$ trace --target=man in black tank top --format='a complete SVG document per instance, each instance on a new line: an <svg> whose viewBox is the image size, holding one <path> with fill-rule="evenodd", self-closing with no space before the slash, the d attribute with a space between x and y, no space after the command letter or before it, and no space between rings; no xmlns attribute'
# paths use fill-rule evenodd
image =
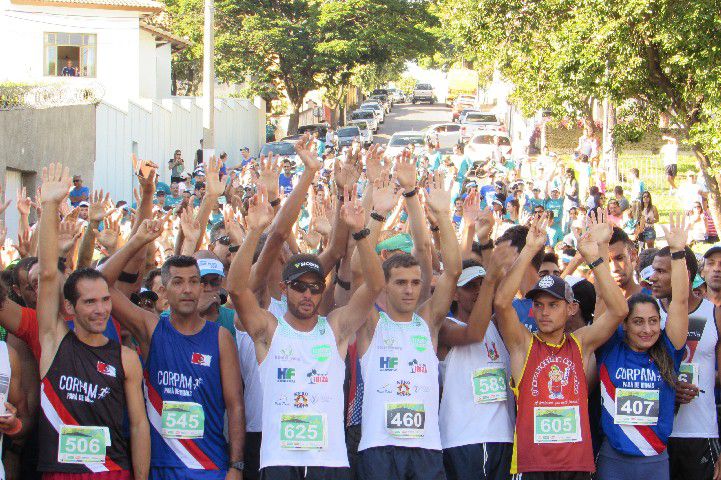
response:
<svg viewBox="0 0 721 480"><path fill-rule="evenodd" d="M89 474L99 480L148 479L150 448L149 424L146 415L142 390L142 371L137 353L103 336L112 307L108 285L100 272L92 269L81 269L72 273L62 289L57 263L58 253L58 212L60 203L66 200L71 184L68 169L51 163L48 168L43 168L41 201L45 213L39 223L39 280L37 314L41 347L40 365L42 414L39 420L40 437L38 470L44 473L43 479L70 479ZM57 317L63 293L66 310L75 315L75 332L71 331L63 320ZM123 433L123 418L127 408L130 428L130 443Z"/></svg>

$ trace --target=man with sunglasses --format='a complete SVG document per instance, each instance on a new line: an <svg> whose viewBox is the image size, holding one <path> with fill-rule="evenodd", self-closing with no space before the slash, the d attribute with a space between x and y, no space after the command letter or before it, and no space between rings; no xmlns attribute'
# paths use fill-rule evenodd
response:
<svg viewBox="0 0 721 480"><path fill-rule="evenodd" d="M197 260L200 271L200 280L202 285L202 289L198 303L198 309L200 316L206 320L215 322L229 331L235 340L234 314L233 310L222 305L220 293L225 274L222 263L216 259L214 253L207 251L199 251L194 255Z"/></svg>
<svg viewBox="0 0 721 480"><path fill-rule="evenodd" d="M358 201L347 199L341 210L341 218L352 233L361 258L366 282L353 294L346 306L336 309L325 318L317 314L325 288L325 273L316 255L302 254L291 257L282 271L281 291L287 298L287 313L277 317L261 307L249 283L253 254L263 231L271 222L273 215L270 205L262 192L251 201L246 219L248 232L243 245L231 266L228 279L231 297L239 318L254 343L263 393L262 409L261 478L271 480L322 480L349 479L350 473L343 428L343 385L345 374L345 359L350 339L366 320L384 283L380 263L368 238L370 230L365 228L365 212Z"/></svg>
<svg viewBox="0 0 721 480"><path fill-rule="evenodd" d="M222 221L214 224L210 231L210 240L209 249L221 262L225 271L230 267L233 252L234 253L238 251L240 239L233 238L226 228L225 223Z"/></svg>
<svg viewBox="0 0 721 480"><path fill-rule="evenodd" d="M83 185L82 179L80 175L75 175L72 180L73 184L73 188L69 194L69 198L71 206L75 207L79 206L81 202L87 201L89 198L89 187Z"/></svg>

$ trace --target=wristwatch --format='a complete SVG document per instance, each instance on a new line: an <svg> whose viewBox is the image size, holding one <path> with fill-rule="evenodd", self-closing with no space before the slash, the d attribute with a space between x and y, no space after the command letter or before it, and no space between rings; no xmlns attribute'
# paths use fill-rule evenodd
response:
<svg viewBox="0 0 721 480"><path fill-rule="evenodd" d="M243 472L244 468L244 461L240 461L231 462L229 467L240 471Z"/></svg>

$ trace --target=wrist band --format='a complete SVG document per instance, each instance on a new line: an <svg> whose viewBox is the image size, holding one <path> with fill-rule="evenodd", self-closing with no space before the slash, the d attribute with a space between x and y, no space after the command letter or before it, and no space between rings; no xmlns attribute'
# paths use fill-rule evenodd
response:
<svg viewBox="0 0 721 480"><path fill-rule="evenodd" d="M603 263L603 259L604 258L600 257L599 258L592 262L588 264L589 269L593 269Z"/></svg>
<svg viewBox="0 0 721 480"><path fill-rule="evenodd" d="M344 195L341 193L337 195L338 200L340 200L342 202L346 201L345 200Z"/></svg>
<svg viewBox="0 0 721 480"><path fill-rule="evenodd" d="M16 417L16 423L14 428L6 432L7 435L14 435L20 432L22 428L23 425L21 420L19 419L21 418Z"/></svg>
<svg viewBox="0 0 721 480"><path fill-rule="evenodd" d="M122 271L118 277L118 281L125 283L133 284L137 281L139 277L138 273L133 274L123 271Z"/></svg>
<svg viewBox="0 0 721 480"><path fill-rule="evenodd" d="M380 214L375 211L373 211L370 213L370 217L375 220L379 222L384 222L386 221L386 217Z"/></svg>
<svg viewBox="0 0 721 480"><path fill-rule="evenodd" d="M273 200L268 203L273 207L277 206L281 203L281 199L279 198L277 198Z"/></svg>
<svg viewBox="0 0 721 480"><path fill-rule="evenodd" d="M365 228L357 232L352 234L354 240L359 241L367 237L370 233L370 229L366 228Z"/></svg>
<svg viewBox="0 0 721 480"><path fill-rule="evenodd" d="M410 198L417 194L417 192L418 190L416 186L414 189L409 192L405 192L401 194L406 198Z"/></svg>
<svg viewBox="0 0 721 480"><path fill-rule="evenodd" d="M335 283L340 287L345 290L349 291L351 288L351 282L349 281L345 281L341 280L336 274L335 281Z"/></svg>
<svg viewBox="0 0 721 480"><path fill-rule="evenodd" d="M492 240L489 240L488 242L482 245L480 245L480 249L481 251L488 250L493 248L494 244Z"/></svg>
<svg viewBox="0 0 721 480"><path fill-rule="evenodd" d="M671 258L674 260L679 260L684 259L685 261L685 250L680 250L682 251L672 252L671 254Z"/></svg>
<svg viewBox="0 0 721 480"><path fill-rule="evenodd" d="M437 225L430 227L430 231L434 232L438 232L440 229L441 228Z"/></svg>

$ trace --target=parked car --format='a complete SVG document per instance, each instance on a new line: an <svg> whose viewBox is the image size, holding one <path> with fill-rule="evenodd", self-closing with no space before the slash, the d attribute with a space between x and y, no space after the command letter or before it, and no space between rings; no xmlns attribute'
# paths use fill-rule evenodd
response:
<svg viewBox="0 0 721 480"><path fill-rule="evenodd" d="M350 121L363 120L367 122L368 127L373 133L377 133L379 126L378 128L377 114L372 110L356 110L350 114Z"/></svg>
<svg viewBox="0 0 721 480"><path fill-rule="evenodd" d="M361 143L365 146L369 146L373 143L374 139L373 133L370 128L367 121L363 120L353 120L348 122L348 126L354 126L358 128L360 132L360 139Z"/></svg>
<svg viewBox="0 0 721 480"><path fill-rule="evenodd" d="M425 146L425 136L424 132L416 131L401 131L393 134L390 138L385 151L385 156L392 158L401 153L404 149L412 144L423 149ZM418 153L418 147L415 152Z"/></svg>
<svg viewBox="0 0 721 480"><path fill-rule="evenodd" d="M495 130L502 130L503 126L500 120L496 114L491 112L468 112L461 121L461 135L462 141L466 141L468 139L478 130L488 129Z"/></svg>
<svg viewBox="0 0 721 480"><path fill-rule="evenodd" d="M502 155L507 158L511 155L511 144L510 139L507 133L499 131L481 130L471 137L466 145L465 153L471 161L481 161L491 159L495 147L496 141Z"/></svg>
<svg viewBox="0 0 721 480"><path fill-rule="evenodd" d="M369 97L368 101L377 101L384 107L386 115L390 113L392 108L392 103L387 95L382 95L378 94L380 95L373 95Z"/></svg>
<svg viewBox="0 0 721 480"><path fill-rule="evenodd" d="M392 103L392 98L390 98L390 89L382 88L377 88L379 89L375 89L371 92L370 97L376 96L379 95L385 95L388 99L389 102Z"/></svg>
<svg viewBox="0 0 721 480"><path fill-rule="evenodd" d="M357 125L350 125L343 127L339 127L336 133L338 140L338 148L340 149L351 146L354 140L361 144L365 145L364 141L361 135L361 131Z"/></svg>
<svg viewBox="0 0 721 480"><path fill-rule="evenodd" d="M430 126L425 130L426 138L438 144L440 148L451 148L460 142L460 125L456 123L444 123L442 124L435 124Z"/></svg>
<svg viewBox="0 0 721 480"><path fill-rule="evenodd" d="M468 95L459 95L454 101L452 109L452 121L456 122L459 118L462 111L474 108L476 101L474 96Z"/></svg>
<svg viewBox="0 0 721 480"><path fill-rule="evenodd" d="M432 104L436 101L436 98L434 90L431 84L423 83L419 83L414 86L413 94L411 100L413 104L426 101Z"/></svg>
<svg viewBox="0 0 721 480"><path fill-rule="evenodd" d="M406 96L402 90L395 88L391 88L390 90L389 88L391 99L392 97L393 103L406 103L407 101Z"/></svg>
<svg viewBox="0 0 721 480"><path fill-rule="evenodd" d="M385 120L385 109L382 105L375 101L369 101L365 102L359 106L359 110L370 110L374 111L377 115L378 122L382 124Z"/></svg>
<svg viewBox="0 0 721 480"><path fill-rule="evenodd" d="M257 158L268 155L270 153L277 157L285 157L294 162L298 162L299 158L295 149L294 141L277 141L273 142L267 143L261 147Z"/></svg>
<svg viewBox="0 0 721 480"><path fill-rule="evenodd" d="M298 127L298 134L302 135L306 133L310 133L311 135L317 131L319 132L319 138L325 139L326 134L329 127L328 123L322 123L318 124L313 124L303 125Z"/></svg>

